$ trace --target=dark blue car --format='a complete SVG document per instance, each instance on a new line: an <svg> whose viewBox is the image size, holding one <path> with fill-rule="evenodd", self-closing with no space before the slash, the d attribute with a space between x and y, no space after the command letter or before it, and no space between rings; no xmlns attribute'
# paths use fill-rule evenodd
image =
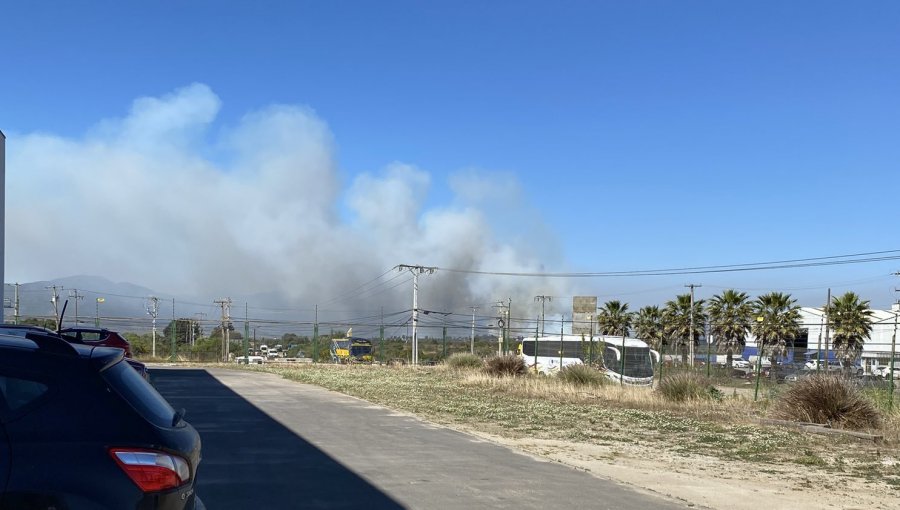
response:
<svg viewBox="0 0 900 510"><path fill-rule="evenodd" d="M203 505L194 490L201 449L200 435L151 385L126 363L122 349L71 344L52 334L29 333L24 336L0 335L0 509L202 509Z"/></svg>

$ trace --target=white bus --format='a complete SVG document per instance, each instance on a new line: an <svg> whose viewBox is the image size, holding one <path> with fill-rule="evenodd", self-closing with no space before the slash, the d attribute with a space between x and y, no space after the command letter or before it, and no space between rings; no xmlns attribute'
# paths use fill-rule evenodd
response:
<svg viewBox="0 0 900 510"><path fill-rule="evenodd" d="M659 363L659 354L640 339L609 336L596 336L593 341L593 362L602 366L601 370L612 380L628 385L651 385L653 381L655 363ZM586 363L590 359L591 347L590 337L578 335L558 335L535 338L523 338L518 347L518 352L523 358L530 369L546 374L554 373L567 366ZM624 343L624 374L622 357Z"/></svg>

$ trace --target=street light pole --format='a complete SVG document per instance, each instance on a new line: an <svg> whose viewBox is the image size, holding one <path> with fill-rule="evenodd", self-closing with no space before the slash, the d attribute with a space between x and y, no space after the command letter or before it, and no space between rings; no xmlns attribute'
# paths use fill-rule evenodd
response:
<svg viewBox="0 0 900 510"><path fill-rule="evenodd" d="M102 297L97 297L96 300L96 308L95 323L95 327L99 328L100 326L100 316L99 309L100 303L106 302L104 301L106 300Z"/></svg>

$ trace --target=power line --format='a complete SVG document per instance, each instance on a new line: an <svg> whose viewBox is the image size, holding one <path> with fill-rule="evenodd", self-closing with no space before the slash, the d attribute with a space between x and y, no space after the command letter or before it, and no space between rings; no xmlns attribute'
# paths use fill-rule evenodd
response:
<svg viewBox="0 0 900 510"><path fill-rule="evenodd" d="M718 273L751 271L854 264L894 260L900 260L900 250L888 250L884 251L777 261L738 264L659 269L599 272L513 272L469 270L437 267L437 270L455 273L498 276L561 278L585 278L635 276L661 276Z"/></svg>
<svg viewBox="0 0 900 510"><path fill-rule="evenodd" d="M366 282L340 294L330 299L324 301L320 304L327 304L338 301L346 297L351 296L356 293L370 284L379 280L383 277L388 274L396 268L390 268L378 276Z"/></svg>

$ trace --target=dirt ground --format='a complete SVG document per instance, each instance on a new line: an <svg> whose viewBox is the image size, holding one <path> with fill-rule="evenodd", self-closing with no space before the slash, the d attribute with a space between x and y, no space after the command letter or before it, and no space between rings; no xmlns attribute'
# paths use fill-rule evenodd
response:
<svg viewBox="0 0 900 510"><path fill-rule="evenodd" d="M588 472L598 477L637 487L684 501L688 507L728 510L827 509L900 509L900 492L882 482L867 482L858 478L843 477L809 466L767 466L738 461L731 461L700 455L687 457L667 453L663 450L625 444L612 447L555 440L525 439L514 440L476 431L463 429L468 433L534 456L562 463ZM900 459L886 456L882 462L897 465Z"/></svg>

